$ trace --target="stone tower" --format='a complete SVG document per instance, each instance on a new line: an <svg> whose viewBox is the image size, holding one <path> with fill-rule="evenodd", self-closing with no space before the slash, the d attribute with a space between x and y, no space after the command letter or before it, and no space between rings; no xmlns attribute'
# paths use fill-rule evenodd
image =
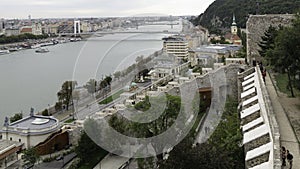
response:
<svg viewBox="0 0 300 169"><path fill-rule="evenodd" d="M235 19L235 15L233 13L233 21L231 27L231 34L236 35L237 35L237 29L238 31L237 26Z"/></svg>

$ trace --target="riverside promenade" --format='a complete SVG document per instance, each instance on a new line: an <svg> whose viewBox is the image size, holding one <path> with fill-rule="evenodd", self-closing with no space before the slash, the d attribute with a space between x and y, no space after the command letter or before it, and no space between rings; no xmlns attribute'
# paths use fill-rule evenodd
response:
<svg viewBox="0 0 300 169"><path fill-rule="evenodd" d="M290 152L293 156L294 157L293 162L293 169L299 169L300 167L300 160L299 143L297 139L297 137L293 129L293 124L291 124L286 111L284 109L290 105L284 104L283 106L280 102L281 98L282 97L280 93L278 95L276 90L272 81L269 73L266 77L266 84L267 90L269 94L272 106L279 126L280 138L281 146L285 146ZM283 167L283 169L288 169L289 167L288 163L287 161L287 166ZM298 112L298 116L300 117L300 115Z"/></svg>

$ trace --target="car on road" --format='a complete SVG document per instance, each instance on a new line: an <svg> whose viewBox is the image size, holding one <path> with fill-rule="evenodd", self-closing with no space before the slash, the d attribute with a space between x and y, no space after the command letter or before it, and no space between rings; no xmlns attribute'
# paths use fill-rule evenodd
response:
<svg viewBox="0 0 300 169"><path fill-rule="evenodd" d="M60 154L56 159L56 161L62 160L63 158L62 154L61 156Z"/></svg>

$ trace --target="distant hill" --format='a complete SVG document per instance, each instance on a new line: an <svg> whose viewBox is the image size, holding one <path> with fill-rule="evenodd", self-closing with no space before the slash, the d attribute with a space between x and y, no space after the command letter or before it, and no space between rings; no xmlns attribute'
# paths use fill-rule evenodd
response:
<svg viewBox="0 0 300 169"><path fill-rule="evenodd" d="M206 10L205 12L192 20L195 25L201 25L209 29L211 33L218 33L225 29L229 29L232 22L232 18L233 14L235 14L238 27L246 28L246 22L248 18L249 14L279 14L294 13L300 9L300 0L215 0Z"/></svg>

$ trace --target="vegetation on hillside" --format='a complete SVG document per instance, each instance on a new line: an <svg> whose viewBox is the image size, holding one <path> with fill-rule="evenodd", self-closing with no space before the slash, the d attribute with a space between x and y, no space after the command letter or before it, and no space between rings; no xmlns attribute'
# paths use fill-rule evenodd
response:
<svg viewBox="0 0 300 169"><path fill-rule="evenodd" d="M108 152L103 149L96 144L94 142L85 132L83 133L82 133L81 137L78 143L78 145L75 149L75 151L80 160L79 164L74 168L85 169L92 168L108 154Z"/></svg>
<svg viewBox="0 0 300 169"><path fill-rule="evenodd" d="M201 25L209 29L210 33L221 33L224 28L227 29L231 26L233 14L235 15L238 27L246 28L246 22L250 14L278 14L295 13L300 7L300 0L288 0L284 1L278 0L216 0L207 8L205 12L192 20L195 25Z"/></svg>
<svg viewBox="0 0 300 169"><path fill-rule="evenodd" d="M200 168L213 169L225 169L240 168L244 168L244 152L243 147L239 146L242 139L242 135L240 129L240 122L238 114L237 109L238 102L230 97L226 103L221 122L207 142L192 147L195 139L192 134L187 137L170 152L169 157L159 168L166 169L174 169L183 168L196 169Z"/></svg>

